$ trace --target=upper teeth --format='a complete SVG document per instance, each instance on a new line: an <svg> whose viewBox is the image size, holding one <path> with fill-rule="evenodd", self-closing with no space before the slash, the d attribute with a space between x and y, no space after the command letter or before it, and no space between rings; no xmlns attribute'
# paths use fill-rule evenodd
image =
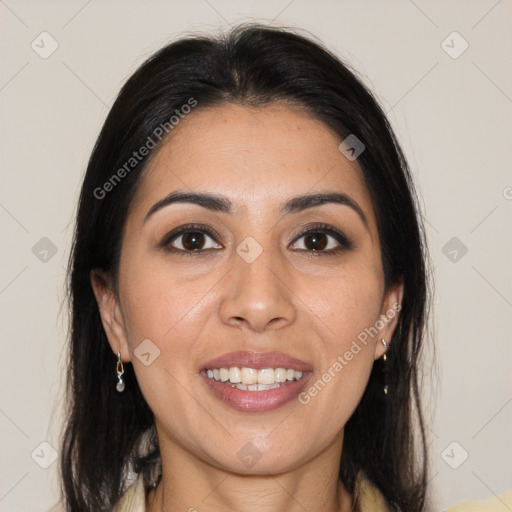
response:
<svg viewBox="0 0 512 512"><path fill-rule="evenodd" d="M231 368L207 369L207 376L212 379L222 382L230 381L232 383L241 383L246 385L255 384L268 384L281 383L287 381L298 380L302 378L303 372L290 369L278 368L274 369L272 368L256 369L244 367L229 367Z"/></svg>

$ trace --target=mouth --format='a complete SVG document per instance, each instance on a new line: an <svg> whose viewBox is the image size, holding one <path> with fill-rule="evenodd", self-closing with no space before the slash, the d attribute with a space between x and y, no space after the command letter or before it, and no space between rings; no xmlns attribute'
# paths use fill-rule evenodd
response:
<svg viewBox="0 0 512 512"><path fill-rule="evenodd" d="M312 376L312 367L307 363L284 354L275 352L253 352L247 351L228 354L215 359L204 364L200 370L200 375L212 394L224 404L239 411L248 412L262 412L271 410L281 407L297 397Z"/></svg>

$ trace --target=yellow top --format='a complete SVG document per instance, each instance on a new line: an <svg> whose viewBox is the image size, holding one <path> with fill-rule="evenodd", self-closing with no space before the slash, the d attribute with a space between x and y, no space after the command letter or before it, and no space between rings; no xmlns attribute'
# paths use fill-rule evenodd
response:
<svg viewBox="0 0 512 512"><path fill-rule="evenodd" d="M449 508L447 512L504 512L512 509L512 490L511 490L503 494L488 499L477 501L465 501L459 504Z"/></svg>

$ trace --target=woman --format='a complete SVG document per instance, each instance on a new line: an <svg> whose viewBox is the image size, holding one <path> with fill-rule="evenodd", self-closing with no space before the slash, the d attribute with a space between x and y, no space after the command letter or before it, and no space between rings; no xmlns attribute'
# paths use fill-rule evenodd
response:
<svg viewBox="0 0 512 512"><path fill-rule="evenodd" d="M93 152L82 187L70 266L69 292L72 308L69 384L71 405L62 450L62 478L67 511L253 510L264 511L426 510L427 454L418 385L419 364L428 298L424 236L409 169L385 116L372 95L344 64L314 41L287 30L245 24L222 37L190 37L168 45L144 63L123 87L107 118ZM414 418L419 439L413 439Z"/></svg>

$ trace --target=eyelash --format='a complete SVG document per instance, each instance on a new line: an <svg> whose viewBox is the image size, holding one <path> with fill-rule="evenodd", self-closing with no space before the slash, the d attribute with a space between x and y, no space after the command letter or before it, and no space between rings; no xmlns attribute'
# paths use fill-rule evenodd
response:
<svg viewBox="0 0 512 512"><path fill-rule="evenodd" d="M323 234L331 236L338 242L339 246L333 249L317 251L304 249L298 250L301 252L308 252L314 257L325 255L334 255L344 251L353 249L353 244L344 233L333 228L329 224L318 223L309 226L298 234L293 243L294 245L299 239L311 234ZM203 254L207 251L215 250L217 249L202 249L191 251L173 248L170 243L187 233L199 233L208 235L218 244L217 240L218 234L210 228L206 226L197 224L188 224L179 227L167 234L159 244L160 247L172 253L178 254L189 257Z"/></svg>

